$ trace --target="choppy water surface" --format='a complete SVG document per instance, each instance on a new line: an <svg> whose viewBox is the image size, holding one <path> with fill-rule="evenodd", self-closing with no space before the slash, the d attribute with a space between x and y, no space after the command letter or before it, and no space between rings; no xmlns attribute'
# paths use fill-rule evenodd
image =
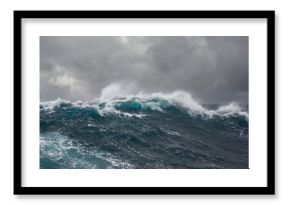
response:
<svg viewBox="0 0 290 205"><path fill-rule="evenodd" d="M120 97L88 103L82 102L72 102L61 100L40 103L40 168L47 169L124 169L148 169L177 169L240 168L248 168L248 115L247 108L242 108L234 103L225 106L217 105L203 106L195 102L190 95L184 92L175 92L167 95L160 93L142 96L140 95Z"/></svg>

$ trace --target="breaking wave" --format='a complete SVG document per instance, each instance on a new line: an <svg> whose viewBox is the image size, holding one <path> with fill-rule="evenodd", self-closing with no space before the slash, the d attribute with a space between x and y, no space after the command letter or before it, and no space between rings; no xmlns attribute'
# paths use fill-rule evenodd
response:
<svg viewBox="0 0 290 205"><path fill-rule="evenodd" d="M117 86L113 85L104 89L100 97L92 102L75 102L59 99L52 101L40 103L40 168L50 169L57 168L148 168L248 168L248 115L247 108L243 108L234 102L227 105L202 105L193 99L190 94L183 91L177 91L169 94L161 93L146 94L142 93L131 95Z"/></svg>
<svg viewBox="0 0 290 205"><path fill-rule="evenodd" d="M99 99L91 102L81 102L83 101L71 102L66 100L58 99L54 101L42 102L40 104L40 109L48 111L54 111L54 108L58 108L62 106L70 106L86 108L91 108L96 109L98 113L102 116L109 114L114 114L119 116L130 117L137 117L141 118L147 115L141 113L149 110L163 112L174 108L180 111L184 111L191 115L199 115L205 117L224 116L222 117L237 116L242 116L248 119L248 115L247 111L243 110L239 105L233 102L227 105L220 106L215 109L210 109L206 108L198 103L192 98L190 94L182 91L177 91L169 94L160 93L131 95L122 96L114 96L110 95L110 99L106 94L104 98L103 94Z"/></svg>

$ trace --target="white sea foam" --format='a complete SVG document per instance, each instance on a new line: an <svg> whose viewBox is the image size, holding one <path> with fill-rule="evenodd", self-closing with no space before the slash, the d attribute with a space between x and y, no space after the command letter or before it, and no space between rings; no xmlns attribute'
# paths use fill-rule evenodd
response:
<svg viewBox="0 0 290 205"><path fill-rule="evenodd" d="M108 102L104 108L99 108L101 107L97 105L96 107L101 116L103 116L107 114L114 114L120 116L132 118L130 117L136 117L141 118L147 115L143 114L139 114L124 112L121 111L116 109L113 102L110 102L109 104Z"/></svg>
<svg viewBox="0 0 290 205"><path fill-rule="evenodd" d="M53 111L55 107L59 107L61 104L66 103L70 103L70 101L64 100L63 100L60 98L57 99L53 101L40 102L40 106L41 105L43 110L49 111Z"/></svg>
<svg viewBox="0 0 290 205"><path fill-rule="evenodd" d="M129 94L133 93L133 85L128 85L126 86L122 84L113 83L109 85L102 89L100 97L97 99L102 102L107 102L105 101L111 100L115 98L125 97L132 96Z"/></svg>
<svg viewBox="0 0 290 205"><path fill-rule="evenodd" d="M211 113L210 111L206 109L193 99L191 95L190 94L183 91L175 91L175 92L167 94L161 93L154 93L146 98L159 98L167 101L171 104L176 106L180 106L185 108L189 110L191 112L195 114L199 114L204 115L204 114L211 115Z"/></svg>
<svg viewBox="0 0 290 205"><path fill-rule="evenodd" d="M222 116L226 117L234 115L244 116L248 120L248 113L242 110L238 104L233 102L227 105L221 105L218 109L214 110L208 109L204 107L193 98L189 93L182 91L175 91L171 93L153 93L149 94L145 93L140 93L133 95L127 93L130 93L130 89L122 86L118 84L111 84L103 89L101 93L100 97L91 102L84 102L80 101L74 102L70 102L66 100L58 99L54 101L45 102L41 102L42 109L52 111L55 107L59 107L63 103L70 103L74 106L83 107L90 107L94 108L103 116L109 114L114 114L121 117L136 117L141 118L146 116L145 114L141 114L125 112L117 109L116 106L122 103L132 101L136 102L140 104L142 108L148 108L155 111L164 112L164 109L161 101L164 101L173 106L178 106L183 108L187 110L189 114L194 115L199 115L210 118L214 116Z"/></svg>
<svg viewBox="0 0 290 205"><path fill-rule="evenodd" d="M94 161L87 160L90 159L100 159L106 161L111 164L111 168L133 168L131 164L125 161L120 160L111 154L101 152L95 149L93 150L89 150L83 147L87 145L82 145L79 143L74 141L66 136L61 134L57 132L50 132L46 133L42 133L40 139L40 145L41 157L45 157L57 162L62 163L69 163L70 168L82 168L93 169L98 168Z"/></svg>
<svg viewBox="0 0 290 205"><path fill-rule="evenodd" d="M189 110L195 114L200 114L205 115L203 114L212 115L211 111L207 110L194 100L190 94L183 91L175 91L171 93L161 93L161 92L149 94L145 93L140 93L133 95L128 94L130 89L127 87L119 84L113 83L103 89L99 98L97 99L101 102L111 102L107 104L111 107L111 104L133 100L137 101L141 104L143 108L148 108L162 112L164 111L158 102L151 101L151 100L158 99L164 100L173 105L181 106Z"/></svg>
<svg viewBox="0 0 290 205"><path fill-rule="evenodd" d="M238 115L243 116L248 119L248 113L242 110L238 104L233 102L227 105L220 106L217 110L211 110L204 107L193 98L189 93L182 91L175 91L171 93L160 93L162 92L148 94L146 93L139 93L135 95L131 95L127 94L128 92L128 88L125 88L120 85L116 84L111 84L103 89L102 93L100 97L100 101L104 101L105 98L108 103L109 108L107 111L105 108L105 112L111 111L113 113L120 114L117 110L113 108L115 103L125 102L133 100L139 102L143 108L149 108L157 111L164 112L159 102L151 101L155 99L160 99L166 101L170 104L176 106L180 106L188 110L189 113L194 115L197 114L201 115L205 117L222 116L227 117L233 115Z"/></svg>
<svg viewBox="0 0 290 205"><path fill-rule="evenodd" d="M235 114L243 116L247 119L248 119L248 113L244 111L242 111L241 107L237 104L233 102L229 104L224 106L220 106L216 111L217 116L218 115L227 116L235 115Z"/></svg>
<svg viewBox="0 0 290 205"><path fill-rule="evenodd" d="M152 102L148 101L150 102L144 102L141 104L143 108L149 108L149 109L161 112L164 112L162 108L161 108L159 103L157 102Z"/></svg>

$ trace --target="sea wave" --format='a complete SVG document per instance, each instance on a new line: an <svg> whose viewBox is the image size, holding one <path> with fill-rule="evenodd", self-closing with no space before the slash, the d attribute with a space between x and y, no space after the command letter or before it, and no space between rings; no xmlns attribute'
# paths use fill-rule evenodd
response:
<svg viewBox="0 0 290 205"><path fill-rule="evenodd" d="M248 168L248 112L236 103L230 103L226 105L203 105L197 102L190 94L183 91L178 91L170 93L159 93L145 94L139 93L132 95L125 92L118 94L118 86L105 90L99 98L90 102L79 101L75 102L61 99L40 103L40 167L49 169L56 168L160 168ZM109 92L112 88L117 93Z"/></svg>
<svg viewBox="0 0 290 205"><path fill-rule="evenodd" d="M59 98L53 101L41 102L40 105L40 109L45 111L52 112L57 108L68 106L78 107L83 108L91 108L96 109L98 113L102 116L112 114L119 116L128 117L136 117L141 118L146 116L146 110L149 110L161 112L166 112L170 109L175 108L181 111L185 111L189 114L193 116L199 115L203 117L210 118L216 116L225 117L236 116L240 116L245 117L248 121L248 112L242 109L237 103L233 102L226 105L222 105L214 109L209 109L195 101L189 93L182 91L176 91L168 94L162 93L145 94L127 95L110 95L110 97L106 94L104 98L103 94L99 99L89 102L85 102L79 101L73 102L65 100Z"/></svg>
<svg viewBox="0 0 290 205"><path fill-rule="evenodd" d="M44 169L47 166L51 166L52 163L57 164L56 168L62 167L63 168L93 169L98 168L134 168L131 164L123 160L118 159L117 157L109 153L102 152L94 147L94 149L88 147L86 143L81 144L65 135L58 132L46 132L41 134L40 139L40 155L41 165Z"/></svg>

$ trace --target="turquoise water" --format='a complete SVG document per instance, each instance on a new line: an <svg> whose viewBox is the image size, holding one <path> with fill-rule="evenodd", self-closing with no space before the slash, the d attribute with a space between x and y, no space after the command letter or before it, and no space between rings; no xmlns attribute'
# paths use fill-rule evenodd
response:
<svg viewBox="0 0 290 205"><path fill-rule="evenodd" d="M89 103L80 102L76 103L60 100L48 102L42 102L40 106L40 168L45 169L219 169L228 168L233 169L248 168L248 115L247 110L241 108L234 104L222 107L220 105L202 106L186 102L171 100L155 97L142 99L132 98L120 98L108 101Z"/></svg>

